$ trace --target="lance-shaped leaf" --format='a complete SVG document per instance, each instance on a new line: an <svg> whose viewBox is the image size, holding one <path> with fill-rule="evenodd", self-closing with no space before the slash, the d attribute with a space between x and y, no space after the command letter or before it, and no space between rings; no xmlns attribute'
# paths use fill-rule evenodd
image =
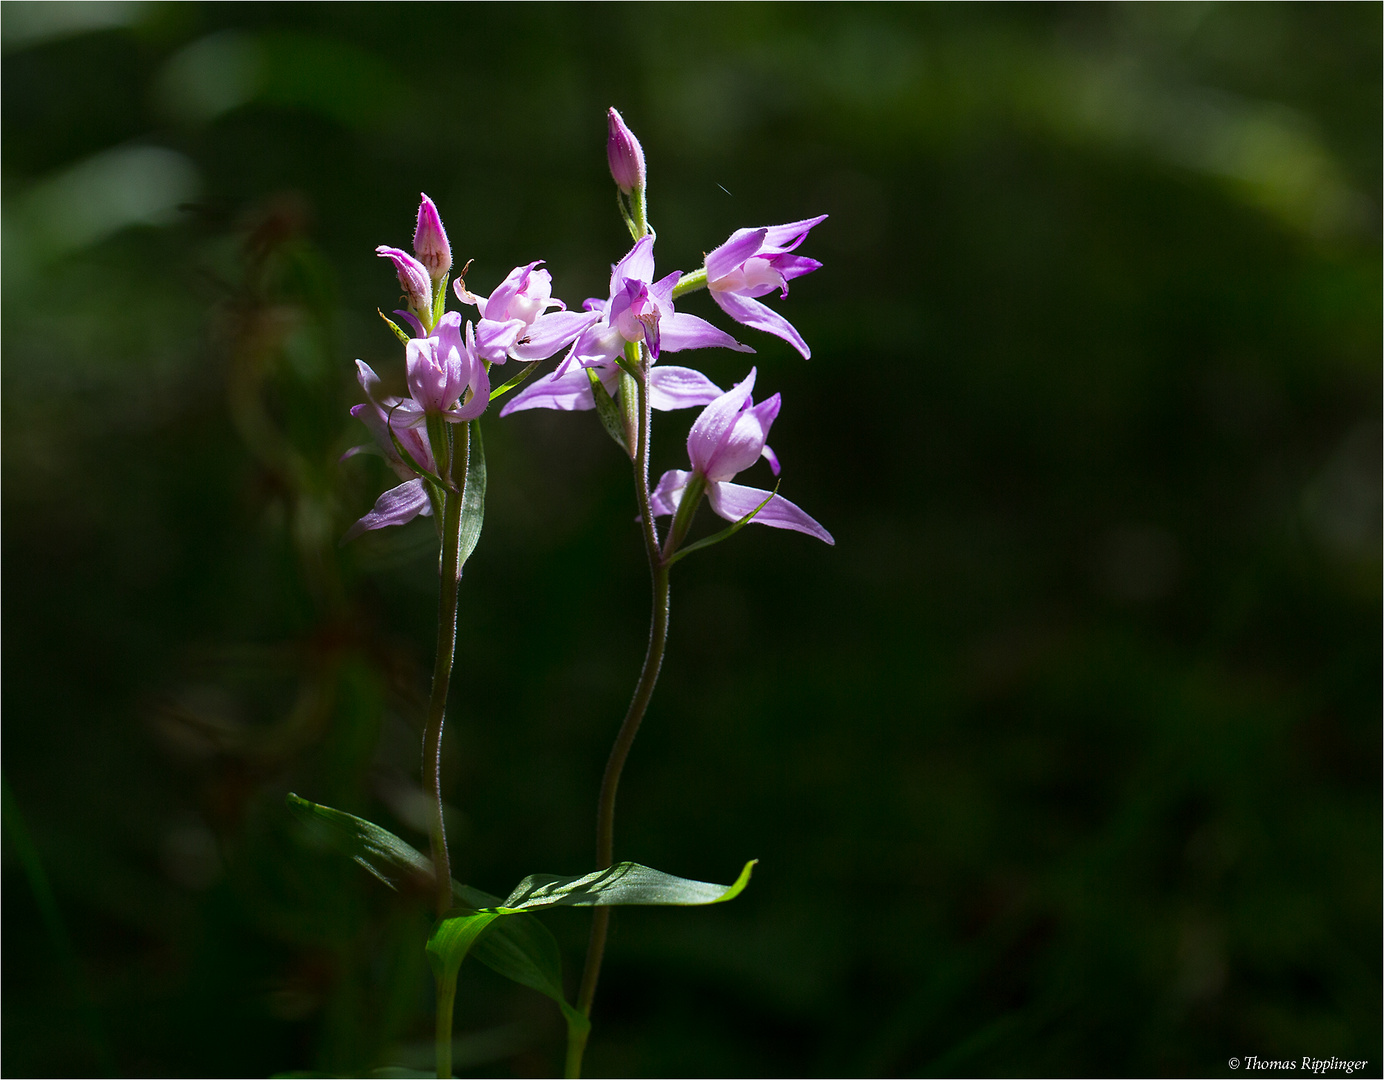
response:
<svg viewBox="0 0 1384 1080"><path fill-rule="evenodd" d="M502 916L497 912L482 912L461 908L450 911L436 925L429 937L426 948L430 964L438 978L454 982L463 961L477 939L494 920Z"/></svg>
<svg viewBox="0 0 1384 1080"><path fill-rule="evenodd" d="M504 901L481 890L452 881L452 892L460 908L439 924L428 946L434 963L460 963L469 952L497 973L547 996L559 1006L571 1030L588 1030L589 1020L568 1003L563 992L559 948L551 933L529 912L554 906L695 906L725 902L738 896L748 884L756 859L746 863L736 881L728 886L677 877L629 861L581 876L532 875L524 879ZM394 834L364 819L288 794L288 806L301 818L318 826L336 846L392 889L405 879L430 888L434 876L430 859Z"/></svg>
<svg viewBox="0 0 1384 1080"><path fill-rule="evenodd" d="M428 858L394 834L371 822L324 805L313 803L290 792L286 799L289 809L313 830L390 888L398 889L400 882L430 886L434 878L433 866Z"/></svg>
<svg viewBox="0 0 1384 1080"><path fill-rule="evenodd" d="M513 377L497 388L491 390L490 399L492 403L508 392L524 382L543 360L536 360L529 363Z"/></svg>
<svg viewBox="0 0 1384 1080"><path fill-rule="evenodd" d="M568 1003L563 992L560 950L551 932L533 915L518 913L493 921L489 918L469 944L471 955L500 975L549 997L561 1010L569 1028L589 1029L588 1019ZM288 808L322 835L326 840L388 886L397 889L400 883L412 883L423 893L431 890L435 874L429 858L389 831L359 817L288 794ZM501 898L452 881L452 893L459 907L498 916Z"/></svg>
<svg viewBox="0 0 1384 1080"><path fill-rule="evenodd" d="M557 906L696 906L725 902L738 896L748 884L756 859L747 862L735 882L728 886L677 877L633 862L620 862L606 869L574 877L558 877L550 875L531 875L523 880L503 903L502 910L521 911Z"/></svg>
<svg viewBox="0 0 1384 1080"><path fill-rule="evenodd" d="M482 529L487 479L487 470L479 421L471 421L467 425L470 431L470 442L461 514L458 577L466 561L475 549Z"/></svg>
<svg viewBox="0 0 1384 1080"><path fill-rule="evenodd" d="M777 492L779 484L776 482L773 490L767 493L765 498L754 509L731 525L710 536L678 550L669 561L670 566L689 554L717 544L729 538L753 520L772 500Z"/></svg>
<svg viewBox="0 0 1384 1080"><path fill-rule="evenodd" d="M603 426L612 439L628 456L633 457L633 452L626 434L626 426L621 410L601 381L595 369L587 367L586 372L589 379L596 410Z"/></svg>

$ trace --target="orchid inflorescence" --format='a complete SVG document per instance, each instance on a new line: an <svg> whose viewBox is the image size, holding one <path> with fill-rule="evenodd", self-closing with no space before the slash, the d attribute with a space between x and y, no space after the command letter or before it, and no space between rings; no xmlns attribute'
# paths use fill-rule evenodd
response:
<svg viewBox="0 0 1384 1080"><path fill-rule="evenodd" d="M614 108L608 112L607 156L621 214L634 244L612 267L609 293L572 310L554 296L552 276L541 260L514 267L488 296L469 290L464 266L448 288L454 258L436 204L422 195L411 251L381 245L376 254L392 261L404 305L384 320L403 345L405 395L387 393L380 377L363 361L355 361L364 401L351 410L402 483L385 491L343 539L431 515L441 538L438 650L424 739L423 781L431 807L429 859L376 825L291 796L289 805L336 828L356 860L390 883L411 875L434 890L438 920L427 947L437 981L438 1076L450 1075L451 1017L457 970L469 951L498 972L554 998L568 1021L567 1076L579 1076L611 907L624 904L706 904L730 899L746 885L752 861L731 887L691 881L613 859L614 804L620 774L656 683L667 637L670 567L754 522L835 543L825 527L776 491L732 482L763 457L776 478L781 464L766 440L782 403L777 392L755 403L756 367L727 391L694 367L661 363L663 354L713 348L755 352L728 332L676 306L685 295L705 288L720 311L740 325L780 337L807 359L811 352L796 328L762 299L822 265L795 252L825 215L781 225L739 229L706 255L698 270L656 274L643 148ZM517 390L499 411L502 418L525 410L593 411L634 465L635 495L655 595L650 643L630 707L615 739L598 800L596 871L576 878L530 877L503 901L452 882L442 812L440 749L455 644L458 578L480 532L487 475L478 420L492 403ZM530 910L558 903L594 907L591 939L576 1007L567 1003L554 956ZM669 470L651 488L648 469L654 412L701 407L686 440L690 468ZM702 500L731 525L693 544L686 541ZM513 378L492 388L493 369L513 361L522 366ZM563 353L551 371L530 380L539 364ZM447 309L452 297L473 314ZM656 520L672 517L661 539Z"/></svg>

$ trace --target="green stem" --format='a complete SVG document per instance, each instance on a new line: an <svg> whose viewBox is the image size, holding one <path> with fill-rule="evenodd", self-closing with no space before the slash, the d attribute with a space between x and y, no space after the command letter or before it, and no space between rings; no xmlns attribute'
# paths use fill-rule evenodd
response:
<svg viewBox="0 0 1384 1080"><path fill-rule="evenodd" d="M437 914L440 918L451 905L450 866L445 834L441 785L441 744L452 661L455 646L457 585L455 575L458 548L457 542L460 520L460 498L448 492L444 497L443 554L440 570L440 596L436 654L432 688L424 736L422 769L424 790L429 800L429 830L431 855L435 873ZM449 565L454 570L450 576L447 572Z"/></svg>
<svg viewBox="0 0 1384 1080"><path fill-rule="evenodd" d="M447 444L453 490L442 492L443 510L442 545L439 569L439 610L434 673L424 736L422 769L424 789L429 798L429 836L436 887L436 909L439 920L452 906L451 872L446 840L441 783L441 748L446 705L455 652L462 513L470 448L470 425L459 425L459 434L450 424L442 435ZM438 1078L450 1078L453 1017L457 975L448 976L439 973L436 982L436 1053Z"/></svg>
<svg viewBox="0 0 1384 1080"><path fill-rule="evenodd" d="M590 1031L589 1025L579 1031L569 1024L568 1033L568 1040L564 1074L565 1080L579 1080L581 1074L582 1062ZM609 910L597 907L596 911Z"/></svg>
<svg viewBox="0 0 1384 1080"><path fill-rule="evenodd" d="M641 355L638 386L639 408L638 444L634 462L634 472L643 536L652 577L653 605L648 648L632 701L614 742L603 777L598 804L597 839L597 870L613 865L615 802L621 773L657 683L667 639L670 596L668 563L663 559L653 518L648 479L651 408L648 390L648 359ZM611 914L611 908L596 906L577 1006L589 1018L600 973ZM585 1037L576 1045L570 1040L566 1075L579 1078Z"/></svg>
<svg viewBox="0 0 1384 1080"><path fill-rule="evenodd" d="M436 978L436 995L437 999L435 1043L437 1075L440 1080L449 1080L452 1076L452 1047L453 1017L457 979L455 970L449 974L438 974Z"/></svg>
<svg viewBox="0 0 1384 1080"><path fill-rule="evenodd" d="M633 192L633 216L636 229L638 233L636 240L646 235L651 231L648 224L648 216L646 190L646 186L642 185Z"/></svg>
<svg viewBox="0 0 1384 1080"><path fill-rule="evenodd" d="M675 299L692 292L707 288L707 270L704 266L696 270L682 275L674 287L671 297Z"/></svg>

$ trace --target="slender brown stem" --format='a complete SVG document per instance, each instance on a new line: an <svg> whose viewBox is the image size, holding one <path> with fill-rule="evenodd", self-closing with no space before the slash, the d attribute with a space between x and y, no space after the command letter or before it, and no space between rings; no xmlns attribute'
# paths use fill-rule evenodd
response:
<svg viewBox="0 0 1384 1080"><path fill-rule="evenodd" d="M650 500L648 469L651 408L648 390L648 363L646 355L640 361L638 446L634 462L635 483L641 516L641 525L653 584L653 605L649 642L644 662L632 701L614 742L603 777L598 805L597 838L597 870L613 865L615 801L621 774L642 719L654 692L666 646L670 600L669 568L661 553ZM611 911L610 907L596 907L577 1006L586 1016L590 1016L605 948ZM582 1046L569 1053L568 1076L580 1076Z"/></svg>

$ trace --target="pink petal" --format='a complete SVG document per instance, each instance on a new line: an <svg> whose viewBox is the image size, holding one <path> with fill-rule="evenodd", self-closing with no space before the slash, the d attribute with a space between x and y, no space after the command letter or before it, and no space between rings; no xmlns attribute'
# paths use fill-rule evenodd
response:
<svg viewBox="0 0 1384 1080"><path fill-rule="evenodd" d="M834 539L822 526L793 503L775 494L771 498L768 491L726 482L708 484L707 490L713 511L726 520L737 521L756 509L768 497L769 501L750 522L802 532L834 546Z"/></svg>
<svg viewBox="0 0 1384 1080"><path fill-rule="evenodd" d="M708 279L713 281L735 270L747 259L757 254L763 246L769 230L766 228L738 230L724 243L705 256L705 263Z"/></svg>
<svg viewBox="0 0 1384 1080"><path fill-rule="evenodd" d="M573 366L561 373L554 373L535 380L515 395L500 411L501 418L517 411L539 408L552 409L560 411L581 411L593 409L594 403L587 368ZM618 369L612 365L609 372L600 372L603 384L611 392L618 383Z"/></svg>
<svg viewBox="0 0 1384 1080"><path fill-rule="evenodd" d="M490 296L481 310L486 317L497 320L504 320L510 302L527 287L529 273L543 261L539 260L522 267L515 267Z"/></svg>
<svg viewBox="0 0 1384 1080"><path fill-rule="evenodd" d="M432 511L422 479L414 479L384 492L377 500L373 509L354 524L343 537L341 544L346 543L367 531L390 526L404 524L420 515L430 515Z"/></svg>
<svg viewBox="0 0 1384 1080"><path fill-rule="evenodd" d="M625 257L612 268L611 291L610 295L612 300L623 289L626 281L633 280L646 283L652 280L654 269L654 262L652 250L654 239L652 235L647 235L639 240Z"/></svg>
<svg viewBox="0 0 1384 1080"><path fill-rule="evenodd" d="M782 225L767 227L766 247L776 248L780 251L791 251L799 245L811 229L826 219L829 215L820 215L816 217Z"/></svg>
<svg viewBox="0 0 1384 1080"><path fill-rule="evenodd" d="M537 319L511 348L511 355L520 360L529 361L546 359L572 342L584 331L600 320L600 313L558 311L545 314Z"/></svg>
<svg viewBox="0 0 1384 1080"><path fill-rule="evenodd" d="M742 352L754 352L753 348L742 344L704 319L687 313L673 312L664 316L660 326L661 346L662 351L671 352L700 348L723 347Z"/></svg>
<svg viewBox="0 0 1384 1080"><path fill-rule="evenodd" d="M755 463L763 453L768 432L780 408L780 395L776 393L753 408L742 410L716 450L705 464L705 472L709 480L717 481L729 480Z"/></svg>
<svg viewBox="0 0 1384 1080"><path fill-rule="evenodd" d="M669 365L655 367L650 370L651 405L656 410L667 411L709 404L724 392L700 372L689 368Z"/></svg>
<svg viewBox="0 0 1384 1080"><path fill-rule="evenodd" d="M727 315L744 325L775 335L792 344L804 358L811 358L810 349L795 328L783 317L757 300L731 293L711 290L713 299Z"/></svg>
<svg viewBox="0 0 1384 1080"><path fill-rule="evenodd" d="M508 358L508 350L519 340L521 335L526 329L526 324L521 320L516 319L500 322L483 317L475 327L475 337L477 352L481 359L495 363L503 364Z"/></svg>
<svg viewBox="0 0 1384 1080"><path fill-rule="evenodd" d="M657 486L650 496L651 509L656 517L675 513L680 502L682 493L694 474L690 471L670 470L662 476Z"/></svg>
<svg viewBox="0 0 1384 1080"><path fill-rule="evenodd" d="M710 403L694 422L688 436L687 445L690 461L701 472L706 473L722 443L729 434L746 402L750 399L756 376L756 369L752 368L748 376L729 391Z"/></svg>

